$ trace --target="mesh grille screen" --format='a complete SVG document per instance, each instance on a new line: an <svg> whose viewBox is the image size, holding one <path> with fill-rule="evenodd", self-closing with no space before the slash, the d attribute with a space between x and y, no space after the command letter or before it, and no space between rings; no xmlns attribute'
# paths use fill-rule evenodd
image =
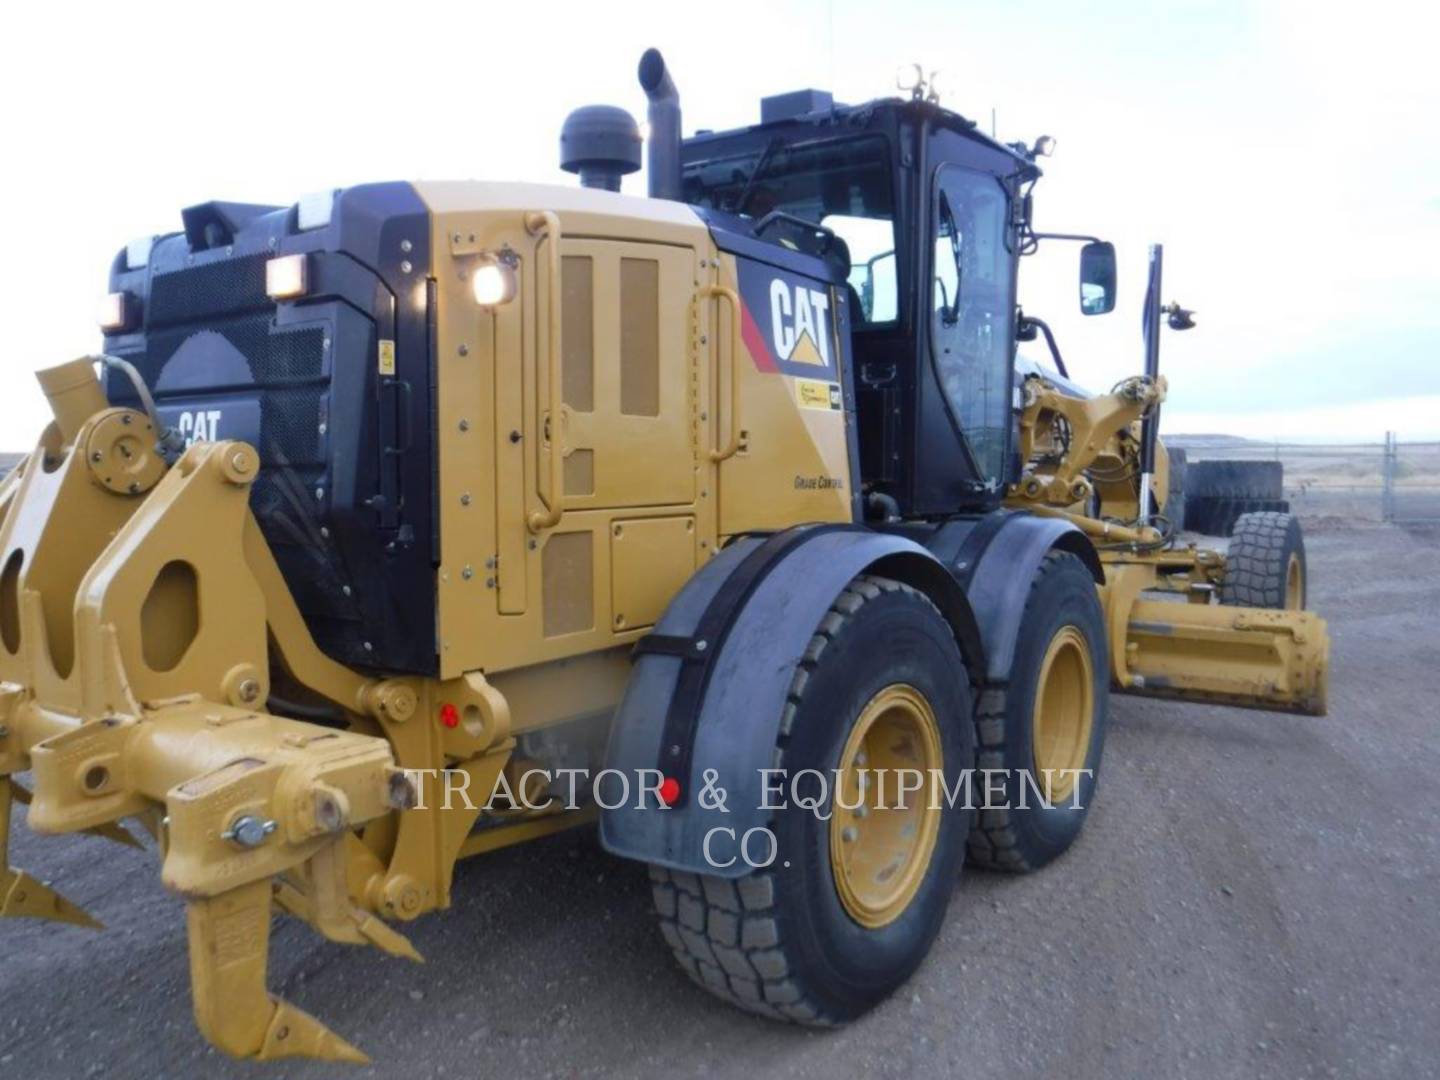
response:
<svg viewBox="0 0 1440 1080"><path fill-rule="evenodd" d="M256 308L268 307L272 304L265 292L265 265L270 256L261 254L213 263L196 268L156 275L152 282L147 315L149 326L191 321L204 317L213 318Z"/></svg>

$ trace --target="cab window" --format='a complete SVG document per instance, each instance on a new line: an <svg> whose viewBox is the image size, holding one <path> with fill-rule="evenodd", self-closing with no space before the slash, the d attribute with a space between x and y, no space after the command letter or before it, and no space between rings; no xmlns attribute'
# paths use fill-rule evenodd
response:
<svg viewBox="0 0 1440 1080"><path fill-rule="evenodd" d="M771 219L763 238L825 258L847 282L851 291L852 324L857 328L894 323L898 317L897 265L889 142L882 137L866 136L787 144L778 139L740 154L685 161L683 182L685 201L745 216L760 227L773 212L790 216L786 219ZM819 240L794 226L797 218L820 226L834 237Z"/></svg>
<svg viewBox="0 0 1440 1080"><path fill-rule="evenodd" d="M1002 479L1010 425L1011 333L1014 317L1012 261L1007 245L1009 217L1007 192L994 176L947 164L938 173L933 197L934 245L932 293L932 348L936 372L953 419L961 430L982 480Z"/></svg>

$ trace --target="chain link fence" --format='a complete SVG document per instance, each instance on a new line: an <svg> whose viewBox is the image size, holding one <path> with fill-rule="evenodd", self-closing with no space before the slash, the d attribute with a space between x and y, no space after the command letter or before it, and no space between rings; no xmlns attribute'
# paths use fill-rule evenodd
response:
<svg viewBox="0 0 1440 1080"><path fill-rule="evenodd" d="M1188 460L1280 461L1283 465L1284 493L1292 512L1302 517L1329 518L1440 525L1440 442L1401 442L1388 432L1383 442L1360 444L1269 444L1252 441L1176 437L1165 444L1185 448Z"/></svg>

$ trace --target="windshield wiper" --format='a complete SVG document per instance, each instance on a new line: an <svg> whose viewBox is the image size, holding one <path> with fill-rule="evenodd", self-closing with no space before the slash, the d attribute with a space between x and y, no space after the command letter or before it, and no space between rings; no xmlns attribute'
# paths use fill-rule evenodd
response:
<svg viewBox="0 0 1440 1080"><path fill-rule="evenodd" d="M733 213L742 214L757 181L777 151L783 144L782 140L777 137L772 138L760 155L746 180L744 185L736 198L732 203L730 208Z"/></svg>

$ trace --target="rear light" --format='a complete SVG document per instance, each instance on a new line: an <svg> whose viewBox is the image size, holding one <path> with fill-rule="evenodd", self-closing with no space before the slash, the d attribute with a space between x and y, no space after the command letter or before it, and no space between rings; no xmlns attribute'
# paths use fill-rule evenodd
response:
<svg viewBox="0 0 1440 1080"><path fill-rule="evenodd" d="M308 290L308 264L307 257L304 253L282 256L269 260L266 265L266 293L273 299L279 300L296 298L305 295Z"/></svg>
<svg viewBox="0 0 1440 1080"><path fill-rule="evenodd" d="M132 294L123 291L109 294L102 298L97 315L97 319L100 329L107 334L121 333L132 329L138 322L138 302Z"/></svg>

